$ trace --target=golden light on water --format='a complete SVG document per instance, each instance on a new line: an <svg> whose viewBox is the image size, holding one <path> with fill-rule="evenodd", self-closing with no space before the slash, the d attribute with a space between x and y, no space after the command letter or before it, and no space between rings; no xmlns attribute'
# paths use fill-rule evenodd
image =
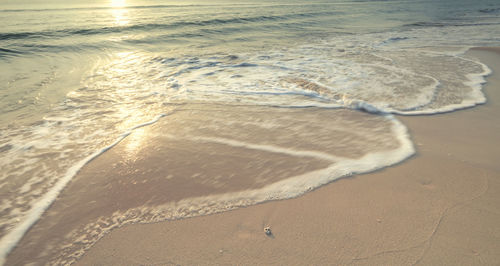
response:
<svg viewBox="0 0 500 266"><path fill-rule="evenodd" d="M128 137L126 141L125 151L126 153L122 155L129 160L134 160L134 162L137 158L137 153L139 149L147 138L145 128L139 128L133 131Z"/></svg>
<svg viewBox="0 0 500 266"><path fill-rule="evenodd" d="M115 24L122 26L128 24L129 22L128 15L127 17L128 10L123 8L127 5L125 0L111 0L110 6L114 8L111 11L111 12L115 20Z"/></svg>
<svg viewBox="0 0 500 266"><path fill-rule="evenodd" d="M138 82L137 69L133 67L141 64L141 53L137 53L127 51L115 53L109 61L103 61L103 74L111 87L113 87L117 99L121 99L124 104L115 109L121 123L117 125L118 132L127 132L138 125L148 122L155 118L155 112L149 108L155 109L155 105L150 105L138 107L132 104L136 98L141 96L144 91L141 90L142 82ZM123 157L127 160L137 161L137 153L148 138L146 128L141 127L135 129L126 139ZM118 9L120 12L122 9Z"/></svg>
<svg viewBox="0 0 500 266"><path fill-rule="evenodd" d="M125 25L129 23L128 10L124 8L126 4L125 0L112 0L110 5L114 8L110 10L115 20L115 24L121 26Z"/></svg>
<svg viewBox="0 0 500 266"><path fill-rule="evenodd" d="M114 7L118 8L121 7L125 7L126 5L126 0L111 0L111 6Z"/></svg>

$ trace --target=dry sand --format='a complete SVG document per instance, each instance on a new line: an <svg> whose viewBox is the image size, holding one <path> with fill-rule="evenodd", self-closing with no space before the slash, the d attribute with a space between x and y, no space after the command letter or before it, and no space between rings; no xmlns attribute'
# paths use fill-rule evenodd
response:
<svg viewBox="0 0 500 266"><path fill-rule="evenodd" d="M271 202L219 214L153 224L140 224L123 227L106 236L85 254L77 265L139 265L248 264L313 265L323 264L338 265L352 264L362 265L499 265L500 259L500 77L500 49L474 49L468 52L479 58L494 71L484 89L489 102L479 107L441 115L399 117L408 127L418 151L415 156L401 164L372 173L339 180L296 199ZM262 229L269 225L274 233L271 237L265 235Z"/></svg>

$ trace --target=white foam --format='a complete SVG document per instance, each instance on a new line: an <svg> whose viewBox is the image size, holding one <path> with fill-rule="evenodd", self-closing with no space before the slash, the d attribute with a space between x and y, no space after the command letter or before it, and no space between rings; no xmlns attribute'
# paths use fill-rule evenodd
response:
<svg viewBox="0 0 500 266"><path fill-rule="evenodd" d="M488 72L474 73L478 66L485 66L479 62L462 57L466 47L454 47L451 52L443 48L433 48L397 47L398 42L380 47L367 45L377 43L376 39L384 39L388 37L370 34L351 36L357 44L348 50L336 51L340 47L345 47L346 40L331 39L321 43L283 49L276 51L269 51L265 57L253 54L238 55L238 60L245 63L231 64L222 61L212 62L213 58L206 61L199 59L200 68L193 68L189 65L170 74L166 83L176 88L170 99L174 101L181 101L215 102L277 106L322 106L336 104L349 108L360 109L375 113L416 114L431 114L455 110L483 103L485 99L480 90L481 78ZM447 102L446 96L438 93L448 89L455 99L465 95L461 102ZM471 82L464 82L460 88L454 88L453 81L466 79ZM242 64L247 64L251 67L237 67ZM206 76L207 72L217 74ZM363 46L361 40L367 41ZM470 88L473 92L467 93Z"/></svg>
<svg viewBox="0 0 500 266"><path fill-rule="evenodd" d="M401 162L402 161L414 154L414 148L405 126L391 116L385 116L392 120L393 124L392 129L395 134L397 139L400 143L400 147L395 150L369 153L358 159L346 159L339 161L327 168L281 181L264 188L261 192L257 193L259 201L278 198L279 199L296 197L308 191L343 177L361 173L366 173Z"/></svg>
<svg viewBox="0 0 500 266"><path fill-rule="evenodd" d="M36 201L28 212L19 223L14 226L9 232L0 239L0 265L3 265L8 254L21 239L31 226L39 220L42 215L50 206L65 187L80 170L85 165L103 153L119 143L136 129L142 127L153 124L159 120L160 118L165 116L165 114L161 114L154 119L145 123L133 127L124 133L111 144L93 153L75 164L67 170L65 175L57 181L45 195Z"/></svg>
<svg viewBox="0 0 500 266"><path fill-rule="evenodd" d="M307 151L297 150L271 145L254 144L250 143L233 140L225 138L205 137L198 137L194 139L209 142L213 142L220 143L236 147L243 147L249 149L259 150L276 153L280 153L293 156L302 157L311 157L323 160L334 162L344 160L346 159L344 158L325 153L316 151Z"/></svg>
<svg viewBox="0 0 500 266"><path fill-rule="evenodd" d="M389 110L390 113L404 115L424 115L441 113L450 112L471 107L481 104L486 103L486 98L482 92L482 86L486 81L485 77L492 73L491 69L486 65L480 62L465 58L461 57L461 59L472 62L481 66L484 72L478 73L470 73L466 75L467 81L463 84L471 89L471 90L466 96L461 103L457 104L451 104L438 108L420 110L416 110L410 111Z"/></svg>

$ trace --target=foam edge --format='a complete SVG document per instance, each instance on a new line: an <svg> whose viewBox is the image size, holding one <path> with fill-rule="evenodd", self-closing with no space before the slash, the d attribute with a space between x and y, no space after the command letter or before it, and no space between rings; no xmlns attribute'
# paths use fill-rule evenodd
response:
<svg viewBox="0 0 500 266"><path fill-rule="evenodd" d="M461 104L455 104L447 105L443 107L436 109L429 110L407 111L400 111L392 109L388 111L393 114L409 116L414 115L429 115L442 113L446 113L469 108L482 104L486 103L487 99L482 91L483 86L482 85L486 83L486 77L492 74L492 70L485 64L477 60L467 59L469 58L459 57L463 60L473 62L481 66L484 71L480 73L468 74L466 76L468 80L464 84L472 89L470 93L468 94L469 98L464 100ZM469 48L467 51L471 49Z"/></svg>

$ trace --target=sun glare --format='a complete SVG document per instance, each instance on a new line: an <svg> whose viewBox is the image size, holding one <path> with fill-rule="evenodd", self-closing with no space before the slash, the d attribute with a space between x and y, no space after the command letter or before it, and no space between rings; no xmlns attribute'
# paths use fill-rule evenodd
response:
<svg viewBox="0 0 500 266"><path fill-rule="evenodd" d="M114 7L122 7L126 6L126 0L111 0L111 6Z"/></svg>
<svg viewBox="0 0 500 266"><path fill-rule="evenodd" d="M129 22L128 15L127 17L128 10L125 8L127 4L126 5L126 0L111 0L111 4L110 4L112 8L111 13L115 19L115 24L122 26L128 24Z"/></svg>

